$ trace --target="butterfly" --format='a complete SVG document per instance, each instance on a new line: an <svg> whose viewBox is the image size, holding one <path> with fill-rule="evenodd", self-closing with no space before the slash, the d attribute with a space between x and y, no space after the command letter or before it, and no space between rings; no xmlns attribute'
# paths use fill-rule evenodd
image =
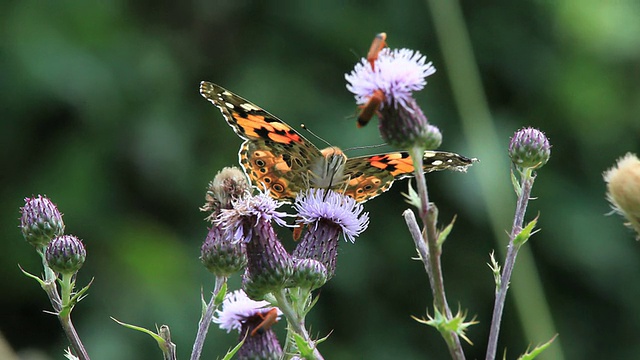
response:
<svg viewBox="0 0 640 360"><path fill-rule="evenodd" d="M393 152L349 158L337 147L329 147L321 150L284 122L256 105L216 84L202 81L200 85L200 94L218 107L226 121L240 138L244 139L239 152L239 162L253 185L264 191L268 191L271 197L286 202L294 200L298 193L312 187L317 188L331 189L351 197L360 202L365 202L388 190L395 180L412 176L414 169L411 158L407 152ZM428 172L448 169L463 171L477 160L468 158L451 152L433 151L424 151L424 172Z"/></svg>

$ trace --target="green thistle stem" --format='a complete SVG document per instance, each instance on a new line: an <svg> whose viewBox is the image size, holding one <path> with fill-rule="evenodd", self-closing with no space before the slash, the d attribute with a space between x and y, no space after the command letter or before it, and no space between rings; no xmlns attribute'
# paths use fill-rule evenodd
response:
<svg viewBox="0 0 640 360"><path fill-rule="evenodd" d="M196 339L194 342L190 359L192 360L196 360L200 359L205 339L215 311L217 307L215 300L226 282L227 278L223 276L216 276L214 291L204 313L203 313L199 323Z"/></svg>
<svg viewBox="0 0 640 360"><path fill-rule="evenodd" d="M453 316L446 299L442 269L441 264L441 257L442 249L437 243L437 208L429 202L426 180L423 170L423 156L424 150L420 147L414 147L409 150L413 163L418 193L420 197L420 202L419 215L425 227L422 233L424 237L414 238L418 251L424 251L421 256L426 268L434 298L434 305L438 311L442 314L449 320L453 318ZM465 359L465 357L459 337L455 332L440 333L446 342L453 359ZM425 252L424 246L425 242L427 248Z"/></svg>
<svg viewBox="0 0 640 360"><path fill-rule="evenodd" d="M272 293L277 302L277 307L280 309L287 320L289 328L302 337L308 345L313 351L311 359L322 360L324 359L318 350L315 343L311 338L306 329L304 323L304 314L303 305L296 307L295 305L288 301L285 292L286 290L282 289L282 290ZM291 351L290 347L293 345L287 336L287 343L285 347L285 354ZM296 298L300 305L306 301L306 298ZM297 294L300 295L301 291Z"/></svg>
<svg viewBox="0 0 640 360"><path fill-rule="evenodd" d="M499 287L496 292L496 295L493 312L488 345L486 356L486 360L494 360L496 355L498 339L503 311L510 279L515 263L518 251L521 247L521 243L514 243L515 237L522 231L523 227L526 210L535 178L532 169L526 167L521 174L522 175L520 186L521 190L518 199L512 229L510 234L508 247Z"/></svg>

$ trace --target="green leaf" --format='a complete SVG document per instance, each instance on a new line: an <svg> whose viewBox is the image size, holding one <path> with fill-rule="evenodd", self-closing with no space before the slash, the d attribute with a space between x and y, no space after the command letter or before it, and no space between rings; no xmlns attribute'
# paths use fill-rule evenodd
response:
<svg viewBox="0 0 640 360"><path fill-rule="evenodd" d="M418 194L413 188L411 184L411 181L408 181L408 192L407 194L403 193L401 194L405 197L405 201L409 204L419 209L421 208L421 202L420 198Z"/></svg>
<svg viewBox="0 0 640 360"><path fill-rule="evenodd" d="M513 168L511 170L511 181L514 188L514 190L518 198L521 196L522 191L520 183L518 181L517 177L515 176Z"/></svg>
<svg viewBox="0 0 640 360"><path fill-rule="evenodd" d="M134 330L150 335L158 344L158 345L163 352L163 353L167 351L168 349L168 345L166 341L159 335L147 329L137 326L125 323L118 320L112 317L110 317L111 319L120 325L121 325L130 329Z"/></svg>
<svg viewBox="0 0 640 360"><path fill-rule="evenodd" d="M44 287L45 285L44 281L38 277L34 275L33 275L26 271L19 265L18 266L24 275L35 280L39 283L41 287Z"/></svg>
<svg viewBox="0 0 640 360"><path fill-rule="evenodd" d="M495 256L493 250L490 254L490 262L488 265L492 271L494 277L494 281L496 285L496 293L500 287L501 283L501 267L495 258Z"/></svg>
<svg viewBox="0 0 640 360"><path fill-rule="evenodd" d="M518 360L532 360L536 358L536 356L537 356L549 347L557 337L558 335L556 334L547 342L543 344L538 346L529 352L526 353L519 357Z"/></svg>
<svg viewBox="0 0 640 360"><path fill-rule="evenodd" d="M227 291L227 284L228 283L224 282L219 291L215 296L215 305L218 306L224 301Z"/></svg>
<svg viewBox="0 0 640 360"><path fill-rule="evenodd" d="M244 343L248 334L248 332L243 339L232 349L228 351L222 360L231 360L232 358L239 350Z"/></svg>
<svg viewBox="0 0 640 360"><path fill-rule="evenodd" d="M306 359L313 358L313 350L302 336L294 332L293 335L296 345L297 348L300 353L301 356Z"/></svg>
<svg viewBox="0 0 640 360"><path fill-rule="evenodd" d="M519 246L525 243L530 237L532 235L538 231L533 231L533 230L537 223L539 215L531 221L517 234L513 241L513 242L515 246Z"/></svg>
<svg viewBox="0 0 640 360"><path fill-rule="evenodd" d="M443 229L439 232L437 242L437 247L441 247L451 231L455 222L457 218L457 215L454 215L454 216L450 223Z"/></svg>

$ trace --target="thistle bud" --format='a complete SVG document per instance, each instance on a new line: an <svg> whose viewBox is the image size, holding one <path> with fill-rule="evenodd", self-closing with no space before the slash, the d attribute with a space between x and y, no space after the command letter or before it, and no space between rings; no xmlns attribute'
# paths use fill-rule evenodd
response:
<svg viewBox="0 0 640 360"><path fill-rule="evenodd" d="M83 265L86 257L86 250L81 240L72 235L63 235L53 239L48 245L45 254L47 263L50 268L56 272L64 274L72 274L77 272Z"/></svg>
<svg viewBox="0 0 640 360"><path fill-rule="evenodd" d="M319 261L311 259L295 259L294 261L293 274L289 281L292 287L298 287L313 290L318 288L325 284L328 278L327 268Z"/></svg>
<svg viewBox="0 0 640 360"><path fill-rule="evenodd" d="M247 262L247 258L244 249L244 244L239 242L230 242L220 227L214 224L211 228L201 248L201 260L204 266L211 272L217 276L223 276L227 277L239 271L245 267Z"/></svg>
<svg viewBox="0 0 640 360"><path fill-rule="evenodd" d="M54 204L47 197L39 196L32 198L25 198L25 205L21 209L21 219L20 227L25 240L32 245L36 247L44 247L55 237L64 234L64 224L62 219L62 215Z"/></svg>
<svg viewBox="0 0 640 360"><path fill-rule="evenodd" d="M535 169L541 167L546 164L550 157L550 150L551 146L547 138L544 133L537 129L528 127L517 131L511 139L508 152L513 163L519 167Z"/></svg>

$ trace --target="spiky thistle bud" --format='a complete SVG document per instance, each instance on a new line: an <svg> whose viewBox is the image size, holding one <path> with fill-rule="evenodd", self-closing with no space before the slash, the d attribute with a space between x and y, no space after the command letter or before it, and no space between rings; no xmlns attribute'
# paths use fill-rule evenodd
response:
<svg viewBox="0 0 640 360"><path fill-rule="evenodd" d="M23 235L26 241L37 248L46 246L54 237L64 234L64 223L62 219L62 215L57 208L49 198L38 195L37 197L31 198L25 198L25 205L21 209L20 227Z"/></svg>
<svg viewBox="0 0 640 360"><path fill-rule="evenodd" d="M238 272L246 266L247 260L246 254L244 250L244 243L238 242L231 242L228 238L224 236L224 232L219 225L213 224L201 248L201 260L203 264L211 272L217 276L223 276L227 277L234 273Z"/></svg>
<svg viewBox="0 0 640 360"><path fill-rule="evenodd" d="M298 287L306 289L313 290L318 288L325 284L328 279L328 275L326 267L319 261L306 258L308 259L294 259L293 274L290 280L290 287Z"/></svg>
<svg viewBox="0 0 640 360"><path fill-rule="evenodd" d="M627 153L626 155L617 160L617 164L603 174L604 179L607 184L607 198L611 204L613 210L623 216L628 222L625 224L636 231L636 240L640 240L640 161L635 154Z"/></svg>
<svg viewBox="0 0 640 360"><path fill-rule="evenodd" d="M518 130L511 139L508 150L510 158L514 164L522 168L527 168L536 169L541 167L548 162L550 155L550 150L551 146L546 136L540 130L529 127Z"/></svg>
<svg viewBox="0 0 640 360"><path fill-rule="evenodd" d="M356 237L367 228L369 220L368 213L363 212L363 206L350 197L331 191L326 192L322 189L310 189L298 196L293 206L298 213L298 221L308 227L307 231L293 253L294 257L301 259L310 259L317 260L325 266L327 273L327 280L334 276L335 271L338 241L341 234L349 241L353 243Z"/></svg>
<svg viewBox="0 0 640 360"><path fill-rule="evenodd" d="M254 196L241 198L233 202L233 209L223 209L214 223L222 228L230 242L244 242L247 256L247 263L246 276L252 284L253 288L249 295L255 298L261 298L260 293L264 294L282 289L291 275L292 269L292 260L278 239L272 226L272 220L280 225L287 225L283 219L286 214L275 211L281 205L264 193Z"/></svg>
<svg viewBox="0 0 640 360"><path fill-rule="evenodd" d="M72 274L77 272L83 265L86 257L86 250L81 240L72 235L63 235L55 238L48 244L45 255L48 266L57 273L66 274Z"/></svg>
<svg viewBox="0 0 640 360"><path fill-rule="evenodd" d="M220 328L229 332L232 330L238 331L240 340L244 339L244 343L237 354L238 359L280 359L283 354L282 349L278 341L275 333L270 327L279 319L282 314L280 310L274 307L270 307L268 301L257 301L251 300L242 290L238 290L226 295L220 310L217 310L212 322L219 324Z"/></svg>

